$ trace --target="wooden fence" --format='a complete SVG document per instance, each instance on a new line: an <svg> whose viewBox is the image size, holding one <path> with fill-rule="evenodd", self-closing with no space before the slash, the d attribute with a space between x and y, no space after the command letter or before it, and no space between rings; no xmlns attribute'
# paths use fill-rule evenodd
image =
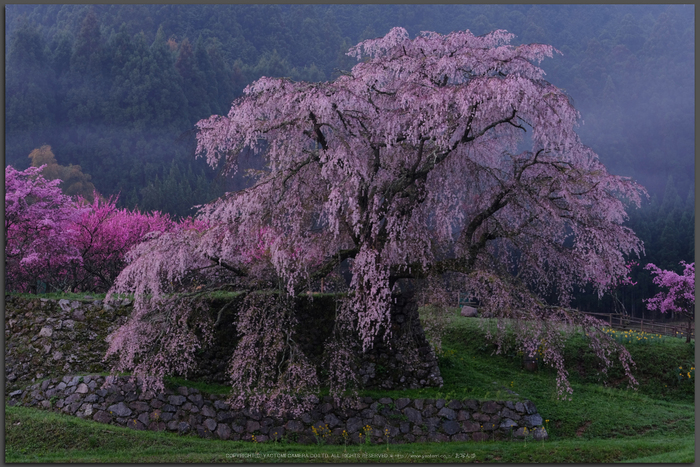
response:
<svg viewBox="0 0 700 467"><path fill-rule="evenodd" d="M688 330L688 323L683 321L675 321L667 322L631 317L619 314L586 312L581 312L607 322L611 328L619 330L630 330L642 332L658 334L673 337L681 337L686 338ZM472 302L469 294L460 292L458 296L458 308L466 305L476 307L476 303ZM691 339L695 339L694 332L694 322L692 322L690 331ZM578 312L580 310L569 310Z"/></svg>
<svg viewBox="0 0 700 467"><path fill-rule="evenodd" d="M663 322L646 319L636 318L626 316L618 314L610 314L586 312L586 313L604 321L608 322L611 328L621 330L631 330L649 333L660 334L665 336L678 337L687 337L688 327L687 322ZM691 338L694 339L694 321L690 329Z"/></svg>

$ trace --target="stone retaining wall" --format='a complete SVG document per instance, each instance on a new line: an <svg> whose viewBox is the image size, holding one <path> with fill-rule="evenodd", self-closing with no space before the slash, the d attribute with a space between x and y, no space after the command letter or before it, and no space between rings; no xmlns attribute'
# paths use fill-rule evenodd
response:
<svg viewBox="0 0 700 467"><path fill-rule="evenodd" d="M11 391L37 380L51 376L59 377L68 374L103 373L110 371L111 361L102 361L107 349L106 337L126 321L132 310L131 300L115 300L108 303L87 296L82 300L61 300L5 295L5 361L6 389ZM378 338L372 351L361 355L358 373L364 388L396 389L443 386L435 354L425 338L415 302L398 295L392 300L391 329L393 338L391 347ZM198 368L189 375L188 379L228 385L227 368L237 342L235 320L242 297L225 300L212 300L208 302L213 319L229 300L234 302L219 319L220 324L215 330L215 343L210 347L202 350L197 357ZM326 339L332 330L335 313L334 296L320 295L312 299L304 295L297 299L297 313L301 324L296 331L295 338L308 358L320 368Z"/></svg>
<svg viewBox="0 0 700 467"><path fill-rule="evenodd" d="M34 381L51 376L62 376L68 374L109 372L110 362L103 361L108 345L104 339L126 321L132 309L130 300L122 300L106 303L88 296L82 301L59 300L42 298L28 298L5 295L5 388L7 392L20 388Z"/></svg>
<svg viewBox="0 0 700 467"><path fill-rule="evenodd" d="M338 408L330 396L318 401L313 410L298 417L287 416L277 417L245 409L240 411L232 410L223 395L207 395L194 388L181 387L158 394L140 391L139 385L130 382L128 377L108 377L96 375L86 375L47 379L7 394L7 404L35 407L138 430L166 431L227 440L254 440L260 442L286 439L304 444L316 442L316 435L333 444L344 444L343 431L347 433L349 443L358 443L368 432L372 443L390 443L466 441L541 439L548 438L542 419L532 402L457 400L361 398L349 409Z"/></svg>

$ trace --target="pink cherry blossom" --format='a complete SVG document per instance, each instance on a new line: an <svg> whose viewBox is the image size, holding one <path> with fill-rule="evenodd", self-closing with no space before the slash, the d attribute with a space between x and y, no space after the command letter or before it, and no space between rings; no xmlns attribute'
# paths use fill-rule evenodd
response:
<svg viewBox="0 0 700 467"><path fill-rule="evenodd" d="M136 292L138 313L144 316L157 308L162 293L195 270L213 283L215 273L266 281L292 297L337 268L343 260L352 260L351 292L342 306L345 335L357 331L361 350L370 349L379 333L388 339L391 295L408 280L422 290L438 287L423 296L442 297L436 305L446 306L457 290L469 290L496 316L533 324L519 327L519 346L530 353L541 339L549 340L545 361L557 368L560 392L570 392L561 351L561 338L552 321L588 329L595 352L607 366L610 352L617 352L629 377L629 353L599 332L600 323L566 311L574 286L591 282L601 296L626 275L625 258L643 252L642 242L624 225L626 205L639 206L644 189L629 179L609 174L594 152L580 141L576 131L579 115L566 93L546 81L538 63L559 51L542 44L511 46L512 35L502 30L478 37L466 31L443 35L427 31L412 40L403 28L394 28L385 37L361 42L348 53L360 61L351 71L328 83L310 83L264 77L248 86L226 116L213 116L198 123L198 154L229 171L237 170L239 153L250 148L267 162L251 188L227 195L201 209L198 217L209 226L205 231L171 231L133 249L130 263L115 283L114 292ZM238 395L277 394L282 405L288 404L288 381L313 380L310 369L288 340L281 323L294 319L287 308L265 316L268 327L243 326L231 372ZM327 345L337 359L328 366L349 385L354 379L340 375L347 361L348 343ZM111 350L129 358L134 351L146 352L151 343L134 337L127 344L113 345ZM242 320L258 316L260 305L250 302ZM258 354L261 342L271 342L271 354ZM555 295L558 307L549 307L542 297ZM275 381L286 389L276 392L269 386ZM277 361L277 370L250 365L268 365ZM330 383L338 395L344 384ZM281 298L277 308L292 302Z"/></svg>

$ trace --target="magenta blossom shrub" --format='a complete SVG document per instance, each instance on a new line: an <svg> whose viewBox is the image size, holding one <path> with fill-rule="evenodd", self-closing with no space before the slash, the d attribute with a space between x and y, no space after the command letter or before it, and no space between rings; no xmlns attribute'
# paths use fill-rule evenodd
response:
<svg viewBox="0 0 700 467"><path fill-rule="evenodd" d="M74 222L85 210L81 208L67 196L63 195L59 187L60 180L49 181L41 176L42 167L31 167L21 172L8 165L5 170L5 290L21 292L37 292L38 281L45 283L48 291L63 290L70 280L67 268L69 264L81 264L82 258L73 241L75 237L75 227Z"/></svg>
<svg viewBox="0 0 700 467"><path fill-rule="evenodd" d="M107 291L112 285L114 280L126 264L126 253L147 236L172 230L176 223L167 215L159 212L142 213L138 210L117 209L116 205L117 197L100 200L96 193L93 202L74 222L75 235L72 239L72 245L77 249L81 260L71 264L72 287L77 290L86 291Z"/></svg>
<svg viewBox="0 0 700 467"><path fill-rule="evenodd" d="M639 263L635 261L631 261L624 266L627 270L627 274L619 279L619 284L617 285L623 286L627 285L632 286L636 285L638 283L632 280L630 276L632 268L639 265Z"/></svg>
<svg viewBox="0 0 700 467"><path fill-rule="evenodd" d="M655 276L652 281L657 285L666 289L650 299L645 300L647 303L647 309L654 310L664 313L677 313L688 321L688 331L691 329L691 324L694 320L695 287L694 268L694 263L688 264L681 260L680 264L685 267L681 276L673 271L662 270L651 262L644 267L651 271ZM688 342L690 342L690 331L686 337Z"/></svg>
<svg viewBox="0 0 700 467"><path fill-rule="evenodd" d="M186 219L178 224L161 212L144 213L116 208L116 197L101 201L97 193L91 205L80 199L75 201L62 193L58 186L60 180L47 181L41 174L42 167L31 167L21 173L9 165L6 169L5 222L5 243L6 291L37 292L38 281L44 282L48 291L102 292L109 289L115 279L126 265L128 251L141 242L162 233L175 230L203 230L207 228L203 221Z"/></svg>
<svg viewBox="0 0 700 467"><path fill-rule="evenodd" d="M585 325L596 353L607 367L610 353L617 353L632 383L629 353L600 331L601 323L564 310L575 285L591 283L602 295L626 275L625 257L643 252L642 242L624 225L626 204L639 206L643 188L626 178L609 174L592 150L581 143L575 131L579 115L564 92L546 81L538 62L557 51L545 44L510 46L511 34L500 30L477 38L468 31L443 35L427 31L412 40L403 28L393 28L385 37L363 41L348 52L361 62L333 82L311 83L264 77L247 87L226 116L213 116L198 123L198 151L212 165L236 171L238 154L250 147L267 162L251 188L224 196L202 208L197 216L211 226L207 231L174 233L139 248L138 255L117 279L113 292L136 292L135 320L165 312L163 293L175 282L195 270L206 275L225 272L253 280L270 269L259 268L260 232L264 232L265 255L283 292L292 297L335 270L346 260L351 261L351 292L338 309L336 339L326 345L328 368L336 396L353 378L349 335L359 335L359 348L370 349L378 335L390 340L389 322L392 297L408 281L419 287L418 299L446 308L459 290L471 292L493 315L529 323L519 327L518 347L530 353L545 340L548 351L545 361L557 369L560 394L571 392L563 362L561 330ZM280 410L313 387L290 389L288 381L317 381L309 376L282 324L294 322L293 310L280 311L291 301L280 295L278 306L263 316L259 303L250 301L251 315L242 321L240 346L230 364L236 398L263 391ZM135 337L127 344L113 344L110 350L124 357L119 368L129 368L132 356L167 358L172 350ZM256 351L257 343L270 341L276 357ZM556 295L559 307L548 307L543 297ZM282 393L269 389L275 380ZM134 321L123 332L139 327Z"/></svg>

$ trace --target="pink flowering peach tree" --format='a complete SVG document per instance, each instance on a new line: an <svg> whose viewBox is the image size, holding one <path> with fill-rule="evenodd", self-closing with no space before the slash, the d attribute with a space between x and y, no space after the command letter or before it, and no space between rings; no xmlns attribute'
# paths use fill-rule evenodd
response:
<svg viewBox="0 0 700 467"><path fill-rule="evenodd" d="M271 280L282 292L273 306L271 297L251 299L239 317L240 344L231 363L233 393L242 401L251 395L286 401L314 391L319 379L288 333L296 321L287 299L307 289L309 284L330 274L346 259L351 265L351 291L338 309L336 341L327 343L331 388L335 395L353 383L345 337L355 332L363 349L371 348L378 335L390 340L388 325L393 295L413 284L419 292L414 299L445 307L453 302L456 291L469 291L486 309L502 320L496 340L501 351L507 322L515 324L520 350L533 354L545 340L544 362L556 368L560 393L571 392L562 356L562 330L585 325L596 353L608 367L610 353L616 353L632 383L629 353L599 331L599 322L566 309L575 286L591 282L601 295L626 275L626 257L643 252L642 242L624 225L627 204L639 206L644 189L627 178L609 174L591 149L582 144L575 130L580 116L564 92L545 80L540 61L558 51L545 44L510 46L511 34L501 30L477 37L467 31L442 35L427 31L412 40L403 28L394 28L385 37L363 41L348 51L360 63L332 82L310 83L264 77L248 86L226 116L213 116L198 123L198 151L212 165L235 171L240 152L253 149L267 162L250 188L226 195L200 209L199 215L210 227L202 231L186 231L144 246L116 283L114 291L137 291L136 315L154 329L137 339L137 320L118 331L109 351L121 354L124 369L135 366L144 377L162 361L177 360L181 369L189 364L180 352L197 350L195 339L154 346L151 337L164 329L153 316L165 314L158 301L168 284L194 272ZM264 266L255 260L264 244ZM211 323L197 325L210 330Z"/></svg>
<svg viewBox="0 0 700 467"><path fill-rule="evenodd" d="M688 321L688 326L686 340L690 342L691 331L694 320L695 287L694 268L694 263L687 264L683 261L680 262L683 267L683 273L679 274L673 271L663 270L651 263L647 264L645 268L655 275L653 282L657 285L666 289L650 299L646 300L648 310L656 310L662 313L677 313L683 318Z"/></svg>
<svg viewBox="0 0 700 467"><path fill-rule="evenodd" d="M156 211L149 213L142 213L138 210L120 209L116 207L116 196L102 201L96 192L93 203L84 205L83 211L73 222L74 235L71 242L80 255L80 261L71 264L72 287L77 290L99 292L107 291L111 286L118 275L126 265L126 253L145 238L174 229L176 223L167 215Z"/></svg>
<svg viewBox="0 0 700 467"><path fill-rule="evenodd" d="M39 283L44 282L47 291L103 292L109 289L117 276L126 265L126 253L143 240L174 229L202 223L198 221L186 220L179 224L160 212L142 213L137 210L117 209L115 197L103 201L96 192L92 203L66 196L58 186L60 180L48 180L42 176L43 166L19 171L8 165L5 171L5 250L6 291L37 292Z"/></svg>

